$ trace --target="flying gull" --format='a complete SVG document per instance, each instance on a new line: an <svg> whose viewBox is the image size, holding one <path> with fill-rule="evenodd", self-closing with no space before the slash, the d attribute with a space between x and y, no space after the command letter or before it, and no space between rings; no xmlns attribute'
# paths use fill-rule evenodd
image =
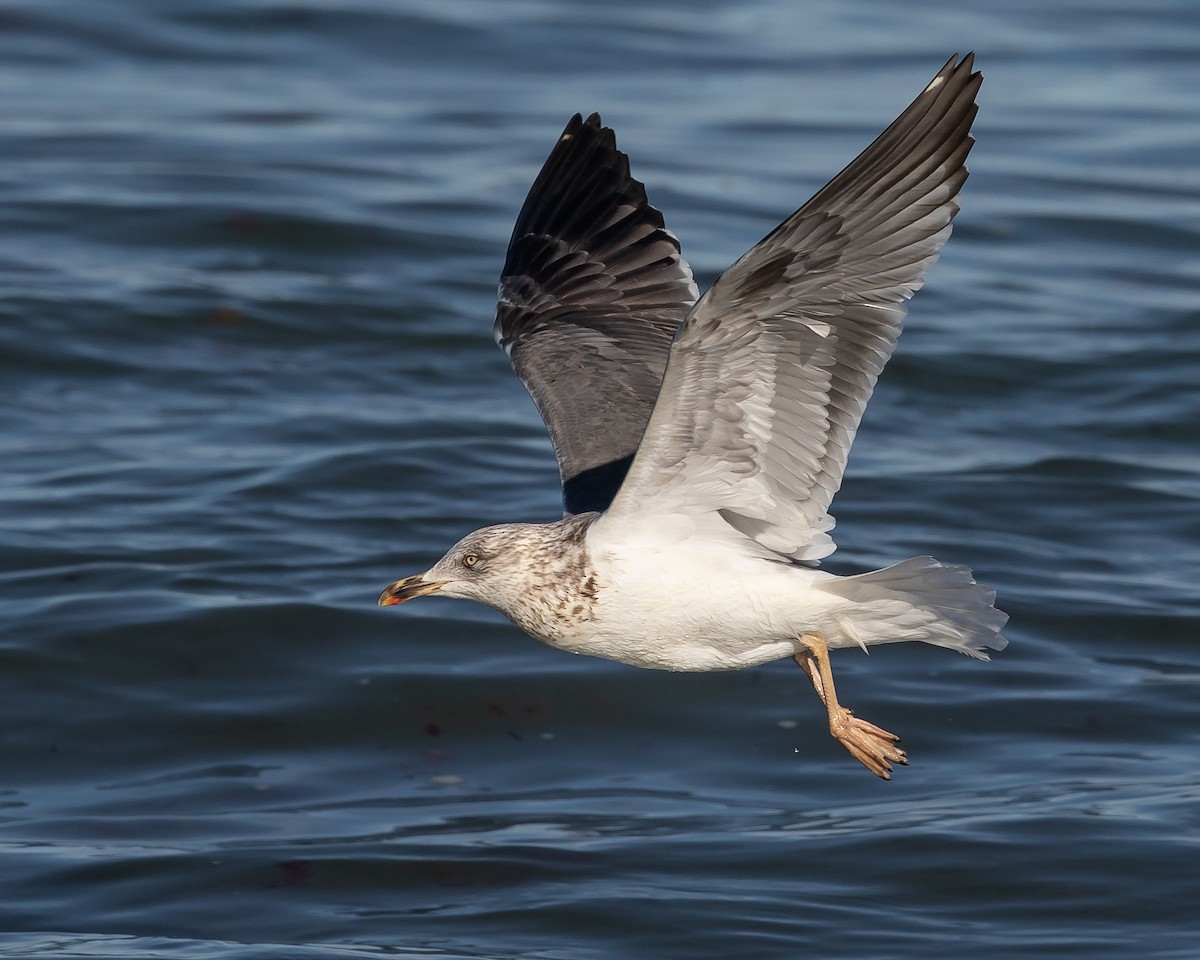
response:
<svg viewBox="0 0 1200 960"><path fill-rule="evenodd" d="M840 578L817 567L834 550L829 509L866 403L901 331L906 305L951 233L981 78L970 55L950 60L898 119L852 163L733 265L700 298L689 265L598 115L572 117L530 190L507 251L493 333L541 412L555 449L562 481L565 518L546 524L502 524L471 532L425 573L393 582L378 600L384 606L431 594L470 599L495 607L535 639L564 650L672 672L732 670L791 656L805 671L827 711L830 732L868 769L885 780L906 757L895 735L853 715L837 698L827 650L909 640L941 645L981 659L1006 645L994 592L976 583L969 569L921 556L878 570Z"/></svg>

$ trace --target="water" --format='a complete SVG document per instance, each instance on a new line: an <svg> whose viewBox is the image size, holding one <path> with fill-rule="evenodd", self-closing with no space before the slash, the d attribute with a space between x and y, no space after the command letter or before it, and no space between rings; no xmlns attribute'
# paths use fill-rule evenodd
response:
<svg viewBox="0 0 1200 960"><path fill-rule="evenodd" d="M0 957L521 957L1188 958L1196 956L1200 790L1199 416L1200 9L1190 2L843 3L752 0L658 3L143 0L24 0L0 10L0 457L0 595ZM1011 614L1010 647L990 665L905 645L835 659L845 701L903 736L913 762L888 785L874 780L829 740L807 681L787 662L741 673L673 677L565 655L534 644L487 610L443 600L378 611L373 601L387 581L421 569L462 533L489 521L554 518L558 497L553 460L536 414L489 338L492 296L510 226L534 173L571 112L601 110L705 283L870 141L953 51L974 48L986 78L963 214L868 412L837 508L840 573L924 553L971 564Z"/></svg>

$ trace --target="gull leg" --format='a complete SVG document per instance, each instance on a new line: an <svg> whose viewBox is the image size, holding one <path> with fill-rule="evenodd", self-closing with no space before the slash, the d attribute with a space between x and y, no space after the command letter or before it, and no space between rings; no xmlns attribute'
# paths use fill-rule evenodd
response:
<svg viewBox="0 0 1200 960"><path fill-rule="evenodd" d="M842 743L845 748L870 771L885 780L891 778L892 763L908 764L906 753L895 745L900 741L897 736L853 715L850 710L840 705L836 695L826 641L817 634L806 633L799 639L806 649L794 655L794 660L807 674L817 694L827 709L831 734Z"/></svg>

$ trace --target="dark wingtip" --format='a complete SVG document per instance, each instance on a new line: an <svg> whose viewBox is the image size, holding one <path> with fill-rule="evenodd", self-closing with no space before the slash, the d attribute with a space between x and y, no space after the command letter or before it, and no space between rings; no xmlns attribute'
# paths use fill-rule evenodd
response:
<svg viewBox="0 0 1200 960"><path fill-rule="evenodd" d="M559 142L572 140L585 129L591 134L599 133L602 137L606 135L615 143L615 135L611 129L604 127L599 113L593 112L585 120L580 112L576 112L568 121L559 137Z"/></svg>
<svg viewBox="0 0 1200 960"><path fill-rule="evenodd" d="M937 76L943 79L961 72L967 75L968 80L977 84L982 81L982 72L974 70L975 51L969 51L961 57L956 53L949 59Z"/></svg>
<svg viewBox="0 0 1200 960"><path fill-rule="evenodd" d="M941 68L927 87L932 86L940 80L945 80L958 74L965 73L969 81L982 80L982 73L974 70L974 63L975 55L974 51L969 51L960 58L959 53L954 53Z"/></svg>

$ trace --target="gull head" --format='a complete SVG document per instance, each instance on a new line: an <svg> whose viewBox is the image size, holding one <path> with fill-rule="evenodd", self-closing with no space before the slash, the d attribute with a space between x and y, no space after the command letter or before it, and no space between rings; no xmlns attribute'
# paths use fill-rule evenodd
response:
<svg viewBox="0 0 1200 960"><path fill-rule="evenodd" d="M377 601L382 606L400 604L417 597L435 594L487 603L511 580L520 575L524 555L518 546L524 539L521 528L526 525L504 524L480 529L466 536L451 548L442 558L425 572L401 579L388 586Z"/></svg>
<svg viewBox="0 0 1200 960"><path fill-rule="evenodd" d="M427 571L395 581L384 590L377 603L382 606L397 605L420 596L435 595L472 600L494 607L535 636L545 636L545 620L588 583L589 560L585 542L586 531L595 513L546 524L504 524L483 528L464 537Z"/></svg>

